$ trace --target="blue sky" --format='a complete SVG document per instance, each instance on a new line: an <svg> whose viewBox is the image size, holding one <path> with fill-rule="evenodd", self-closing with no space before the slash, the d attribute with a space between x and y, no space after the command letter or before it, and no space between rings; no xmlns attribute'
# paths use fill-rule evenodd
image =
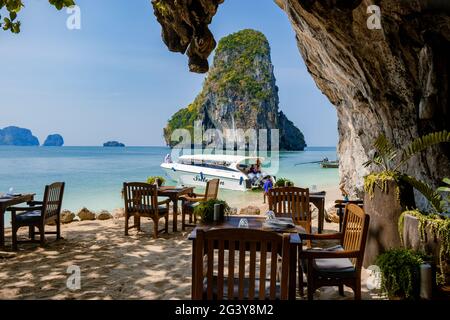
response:
<svg viewBox="0 0 450 320"><path fill-rule="evenodd" d="M59 12L48 4L48 0L24 0L26 7L21 11L22 31L18 36L0 30L1 75L0 80L0 128L11 125L29 128L42 142L48 134L57 132L63 134L67 145L99 145L107 140L119 140L128 145L163 145L162 129L172 114L190 103L200 91L205 76L188 72L187 57L167 50L160 37L161 29L154 16L149 0L76 0L81 8L82 29L70 31L66 27L66 21L69 15L64 11ZM317 87L308 73L299 53L292 28L285 14L270 0L226 0L220 7L211 27L216 39L245 28L252 28L262 31L267 37L272 47L272 57L280 98L280 109L303 131L309 146L331 146L337 144L337 118L335 109Z"/></svg>

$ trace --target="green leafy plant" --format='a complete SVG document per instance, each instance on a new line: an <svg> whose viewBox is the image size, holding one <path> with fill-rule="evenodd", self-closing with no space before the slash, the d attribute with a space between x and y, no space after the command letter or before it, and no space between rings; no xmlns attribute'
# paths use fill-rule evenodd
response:
<svg viewBox="0 0 450 320"><path fill-rule="evenodd" d="M275 183L275 187L283 187L287 185L288 186L294 186L294 183L290 180L289 179L280 177L280 178L277 179Z"/></svg>
<svg viewBox="0 0 450 320"><path fill-rule="evenodd" d="M363 164L366 167L374 165L381 167L382 171L393 172L398 172L401 166L407 162L411 157L428 148L434 145L445 142L450 142L450 132L445 130L443 131L431 133L416 139L402 150L397 150L392 144L384 135L380 135L375 141L373 146L375 150L371 158Z"/></svg>
<svg viewBox="0 0 450 320"><path fill-rule="evenodd" d="M198 217L204 222L210 222L214 221L214 208L215 204L222 204L224 207L224 212L226 212L230 210L230 208L226 201L218 199L212 199L210 200L204 201L199 203L194 209L194 214ZM221 220L224 217L220 217Z"/></svg>
<svg viewBox="0 0 450 320"><path fill-rule="evenodd" d="M375 186L378 186L383 192L387 192L388 182L393 180L397 182L397 185L408 184L424 194L430 202L433 207L438 211L442 209L442 205L437 203L443 201L439 198L439 194L424 183L415 178L402 173L400 169L411 157L431 146L444 142L450 142L450 133L446 130L438 132L432 133L416 139L402 150L397 150L392 144L384 135L380 135L374 142L374 151L370 159L364 163L364 167L374 166L379 169L365 177L364 186L366 192L371 196L373 196ZM401 197L399 188L396 189L399 200Z"/></svg>
<svg viewBox="0 0 450 320"><path fill-rule="evenodd" d="M450 211L450 178L444 178L443 180L444 186L439 187L436 191L441 193L445 193L447 195L446 198L442 198L442 200L441 202L445 212L449 213Z"/></svg>
<svg viewBox="0 0 450 320"><path fill-rule="evenodd" d="M445 265L450 258L450 218L439 214L425 214L417 210L410 210L402 213L402 214L399 218L399 223L398 227L401 239L402 238L404 225L405 216L410 215L417 218L419 221L419 232L422 243L425 243L427 238L427 231L430 231L434 239L440 239L439 260L440 273L436 279L438 284L442 284L446 282Z"/></svg>
<svg viewBox="0 0 450 320"><path fill-rule="evenodd" d="M157 179L158 181L158 185L160 186L164 184L166 180L164 177L160 176L152 176L147 179L147 183L152 184L154 184Z"/></svg>
<svg viewBox="0 0 450 320"><path fill-rule="evenodd" d="M10 17L4 17L2 22L0 14L0 27L5 31L9 30L13 33L20 33L21 22L16 20L18 14L24 6L23 1L21 0L0 0L0 12L5 8L9 16ZM49 0L49 3L55 7L56 9L60 10L65 7L70 7L75 5L74 0Z"/></svg>
<svg viewBox="0 0 450 320"><path fill-rule="evenodd" d="M417 287L419 267L423 262L423 255L412 250L406 249L391 249L378 256L376 263L379 267L381 271L381 290L388 295L389 298L399 297L402 298L414 298L415 294L414 293Z"/></svg>

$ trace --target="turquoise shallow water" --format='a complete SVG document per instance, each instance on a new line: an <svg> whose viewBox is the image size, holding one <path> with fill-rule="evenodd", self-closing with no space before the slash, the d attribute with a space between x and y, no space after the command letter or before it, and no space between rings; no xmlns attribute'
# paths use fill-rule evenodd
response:
<svg viewBox="0 0 450 320"><path fill-rule="evenodd" d="M137 147L115 148L91 147L17 147L1 146L0 151L0 193L6 193L12 186L17 193L33 192L37 194L36 199L42 198L43 188L46 184L56 181L66 181L66 186L63 207L73 211L85 206L92 210L111 209L122 207L121 186L124 181L145 181L147 176L164 174L159 166L170 149L163 147ZM331 161L336 159L336 148L313 147L301 152L280 152L279 172L276 177L288 177L300 186L308 186L317 185L318 189L338 185L338 169L321 169L318 164L308 164L295 166L295 164L320 160L327 156ZM230 191L222 191L220 196L225 199L238 198L245 202L246 192Z"/></svg>

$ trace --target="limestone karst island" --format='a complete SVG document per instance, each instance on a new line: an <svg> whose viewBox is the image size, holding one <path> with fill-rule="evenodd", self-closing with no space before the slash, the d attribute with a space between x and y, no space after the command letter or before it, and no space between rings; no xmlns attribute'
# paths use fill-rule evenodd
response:
<svg viewBox="0 0 450 320"><path fill-rule="evenodd" d="M0 298L2 313L38 315L42 301L50 300L45 316L54 314L53 300L120 300L110 306L129 311L122 300L143 300L143 312L181 319L222 317L287 319L295 317L335 318L338 313L352 313L363 305L361 316L390 313L386 307L397 308L403 319L422 311L446 315L450 293L450 2L445 0L155 0L114 1L52 0L46 1L0 0L1 67L0 148ZM84 312L85 308L69 308L72 314ZM331 308L323 300L338 300ZM377 304L361 302L376 299Z"/></svg>

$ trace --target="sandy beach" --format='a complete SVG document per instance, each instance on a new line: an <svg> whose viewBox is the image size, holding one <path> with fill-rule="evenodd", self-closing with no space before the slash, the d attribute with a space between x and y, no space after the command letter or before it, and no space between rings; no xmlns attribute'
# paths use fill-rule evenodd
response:
<svg viewBox="0 0 450 320"><path fill-rule="evenodd" d="M187 240L190 230L174 233L169 229L169 234L163 234L156 240L152 238L152 223L143 221L143 232L132 231L127 238L123 233L124 223L123 219L84 221L62 225L63 240L55 241L50 237L45 249L33 244L20 245L20 252L15 254L7 253L8 258L0 258L0 299L190 299L191 279L191 242ZM81 271L81 290L70 291L66 285L68 277L67 268L73 265L79 266ZM346 288L346 297L339 296L336 288L324 288L315 294L315 299L354 299L350 288ZM363 270L363 299L379 298L374 293L368 291L365 283L368 273ZM337 223L325 223L327 233L337 229ZM23 229L20 234L25 235L27 230ZM312 224L317 227L317 219ZM336 199L330 194L329 199ZM261 200L260 207L264 209ZM10 236L8 229L6 236Z"/></svg>

